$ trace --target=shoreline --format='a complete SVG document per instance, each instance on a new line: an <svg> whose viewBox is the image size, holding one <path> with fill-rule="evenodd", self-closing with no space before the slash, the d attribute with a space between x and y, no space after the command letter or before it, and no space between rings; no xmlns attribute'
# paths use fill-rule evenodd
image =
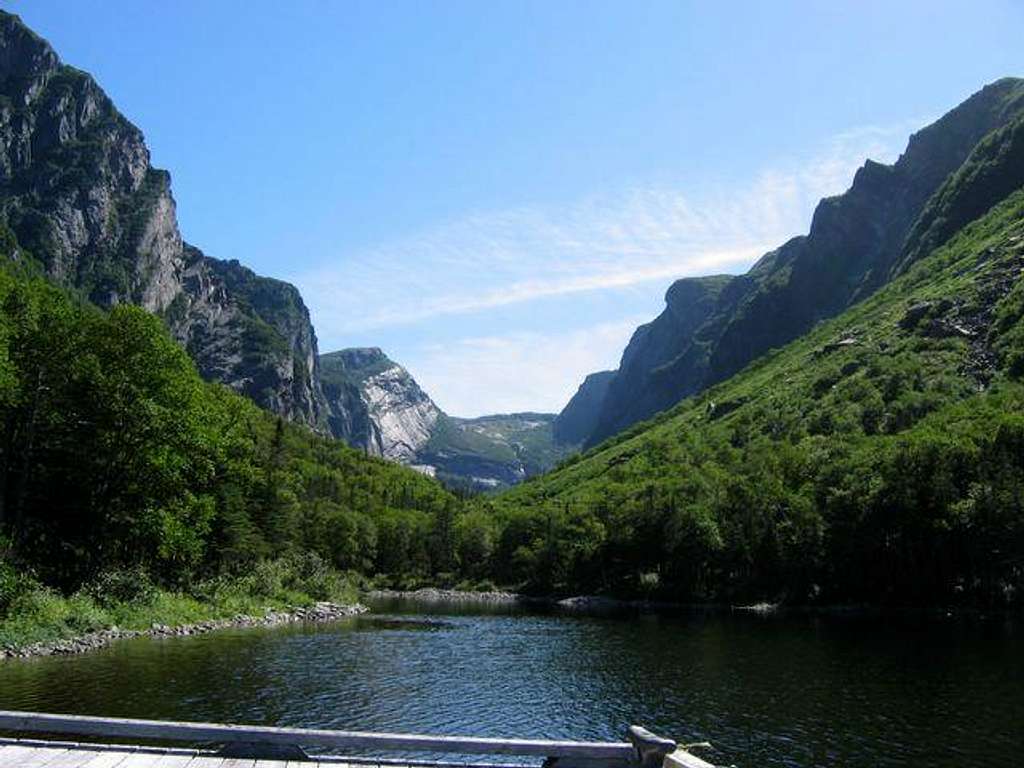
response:
<svg viewBox="0 0 1024 768"><path fill-rule="evenodd" d="M881 606L861 604L801 605L762 601L748 604L710 603L685 603L657 600L619 598L597 595L580 595L561 598L554 596L534 596L505 591L472 592L428 587L415 590L395 590L387 589L371 590L364 593L366 599L406 600L439 605L514 605L550 608L569 613L607 613L635 611L657 613L687 612L722 613L740 613L763 617L790 615L809 615L862 617L873 616L907 616L918 615L942 618L969 616L981 617L1010 615L1024 613L1024 608L1011 606L986 608L963 606L929 607Z"/></svg>
<svg viewBox="0 0 1024 768"><path fill-rule="evenodd" d="M102 649L120 640L144 637L157 638L185 637L205 634L221 630L241 628L267 628L300 623L323 624L366 613L370 610L360 603L345 604L322 601L309 606L299 606L283 609L270 609L262 617L242 614L229 618L206 620L189 624L169 625L154 623L147 629L122 629L116 626L64 639L37 642L18 647L0 647L0 661L8 659L25 659L57 655L76 655Z"/></svg>

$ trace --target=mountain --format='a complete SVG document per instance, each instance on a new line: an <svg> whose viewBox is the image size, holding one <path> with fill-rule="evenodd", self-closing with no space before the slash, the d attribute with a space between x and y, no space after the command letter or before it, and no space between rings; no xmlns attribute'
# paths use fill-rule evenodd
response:
<svg viewBox="0 0 1024 768"><path fill-rule="evenodd" d="M405 463L414 463L418 452L429 440L435 425L442 413L404 367L393 362L378 348L350 348L322 355L320 359L321 378L328 401L330 426L334 435L374 455Z"/></svg>
<svg viewBox="0 0 1024 768"><path fill-rule="evenodd" d="M587 375L577 391L555 420L553 426L554 439L560 444L582 444L594 430L611 382L615 379L617 371L602 371Z"/></svg>
<svg viewBox="0 0 1024 768"><path fill-rule="evenodd" d="M417 456L417 464L432 468L434 474L448 485L486 491L507 487L546 472L577 449L579 445L559 443L554 438L553 430L555 414L526 412L522 413L483 416L475 418L460 418L443 415L438 421L429 440Z"/></svg>
<svg viewBox="0 0 1024 768"><path fill-rule="evenodd" d="M986 175L985 165L971 171L962 167L982 139L1001 128L1008 128L1024 110L1024 80L1007 78L988 85L934 123L912 136L903 155L891 166L868 160L857 172L848 192L819 202L808 235L795 237L757 262L745 275L689 278L676 282L666 294L666 309L658 318L637 330L624 353L617 375L613 378L585 443L592 445L673 405L678 401L732 375L772 348L780 347L877 290L913 255L906 249L930 249L992 203L969 193L970 206L958 210L954 219L934 210L930 219L920 219L926 205L945 180L957 172ZM990 194L996 198L1007 190L1004 186L990 185ZM990 138L1000 147L1007 147L1008 136ZM922 229L907 243L916 220ZM936 199L932 205L946 210L948 203Z"/></svg>
<svg viewBox="0 0 1024 768"><path fill-rule="evenodd" d="M474 426L444 415L402 367L389 360L379 349L349 349L320 357L309 313L296 287L258 275L235 260L217 260L184 241L178 228L168 172L152 168L142 133L123 117L90 76L62 63L52 48L11 14L0 14L0 219L19 245L11 258L103 308L132 303L162 317L207 380L225 383L263 407L294 422L340 438L370 454L409 464L425 463L421 470L484 489L505 485L549 468L565 451L552 448L550 417L541 417L540 443L533 439L533 416L514 425L515 416L502 419L503 431Z"/></svg>
<svg viewBox="0 0 1024 768"><path fill-rule="evenodd" d="M545 475L486 501L499 531L495 561L512 577L529 581L537 590L633 592L679 600L885 603L919 606L1019 604L1024 591L1024 188L1024 167L1019 162L1020 128L1008 126L980 142L960 172L946 179L912 229L937 234L936 222L985 207L1008 187L1016 190L947 236L940 234L884 286L795 341L761 356L739 373L616 436Z"/></svg>
<svg viewBox="0 0 1024 768"><path fill-rule="evenodd" d="M327 426L327 404L319 385L316 339L306 307L294 286L256 275L236 261L219 261L184 242L178 228L168 172L152 168L142 133L120 114L91 76L62 63L51 47L10 14L0 12L0 218L21 245L15 258L104 308L130 302L164 317L176 339L186 347L205 378L225 383L287 419L324 431Z"/></svg>
<svg viewBox="0 0 1024 768"><path fill-rule="evenodd" d="M333 435L368 453L410 465L453 486L473 490L491 490L513 484L551 468L574 447L556 446L552 432L553 415L531 413L487 416L471 419L455 418L442 412L404 367L391 360L378 348L350 348L322 355L318 366L329 409L328 424Z"/></svg>

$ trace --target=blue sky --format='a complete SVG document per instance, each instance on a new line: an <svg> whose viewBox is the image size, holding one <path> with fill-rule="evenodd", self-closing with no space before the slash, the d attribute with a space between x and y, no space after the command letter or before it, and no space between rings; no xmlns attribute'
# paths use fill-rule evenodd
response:
<svg viewBox="0 0 1024 768"><path fill-rule="evenodd" d="M476 1L123 2L119 0L27 0L2 3L53 43L66 62L89 71L146 135L155 165L171 170L183 236L212 256L238 259L259 272L299 284L311 309L322 350L375 344L406 365L440 405L456 416L515 410L559 410L586 372L615 366L633 327L657 315L672 279L689 274L744 271L758 255L807 228L817 198L843 191L865 157L892 162L912 132L997 77L1024 74L1024 2L688 2Z"/></svg>

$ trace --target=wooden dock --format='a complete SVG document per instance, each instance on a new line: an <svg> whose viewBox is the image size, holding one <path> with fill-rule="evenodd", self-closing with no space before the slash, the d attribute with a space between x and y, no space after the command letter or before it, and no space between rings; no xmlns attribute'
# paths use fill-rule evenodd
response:
<svg viewBox="0 0 1024 768"><path fill-rule="evenodd" d="M11 734L0 740L0 768L321 768L527 768L541 766L545 768L714 768L671 741L633 725L624 742L593 742L380 733L77 716L0 710L0 733ZM402 753L435 753L467 756L466 761L340 756L332 753L342 750ZM471 758L479 755L533 758L533 763L504 764ZM83 737L83 742L58 740L68 736ZM331 754L310 754L306 750L331 750ZM184 747L168 747L167 743L188 744ZM145 742L158 742L161 746L148 746Z"/></svg>

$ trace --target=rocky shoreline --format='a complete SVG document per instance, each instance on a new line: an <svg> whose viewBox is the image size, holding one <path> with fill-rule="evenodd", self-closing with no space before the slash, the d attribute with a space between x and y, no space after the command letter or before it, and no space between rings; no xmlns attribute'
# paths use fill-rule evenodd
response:
<svg viewBox="0 0 1024 768"><path fill-rule="evenodd" d="M679 604L641 600L628 600L602 596L586 595L563 598L525 595L520 593L501 591L490 591L474 592L434 588L423 588L413 591L391 590L373 590L365 594L368 599L401 599L429 603L498 605L505 604L515 604L551 607L567 611L610 611L626 609L646 609L657 610L677 608Z"/></svg>
<svg viewBox="0 0 1024 768"><path fill-rule="evenodd" d="M417 590L409 591L384 589L378 590L372 590L366 593L366 597L373 599L408 599L423 602L469 604L507 604L514 603L547 602L543 599L531 598L517 593L501 591L487 591L475 592L434 588L422 588Z"/></svg>
<svg viewBox="0 0 1024 768"><path fill-rule="evenodd" d="M172 626L155 623L148 629L135 630L113 627L71 638L35 643L19 647L0 647L0 659L79 654L103 648L118 640L142 637L160 638L194 636L224 629L272 627L296 623L326 623L365 613L370 609L359 603L349 605L326 602L319 602L307 607L296 607L284 610L269 610L261 617L240 614L232 618L207 620L191 624Z"/></svg>

